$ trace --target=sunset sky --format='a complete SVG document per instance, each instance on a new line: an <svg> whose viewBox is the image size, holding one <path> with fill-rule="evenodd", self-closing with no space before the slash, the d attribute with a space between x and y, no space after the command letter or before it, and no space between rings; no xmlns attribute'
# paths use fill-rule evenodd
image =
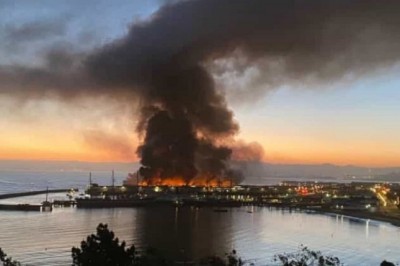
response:
<svg viewBox="0 0 400 266"><path fill-rule="evenodd" d="M222 77L214 75L222 93L226 94L228 104L240 126L240 132L236 138L249 142L259 142L265 150L264 161L276 163L318 163L351 164L367 166L400 166L400 103L400 65L392 64L374 71L346 79L332 80L326 83L296 83L280 84L248 97L242 90L253 90L252 86L264 86L250 82L252 75L266 76L270 73L247 72L243 75ZM31 97L28 89L27 96L0 92L0 159L74 160L87 161L137 161L135 150L138 144L138 137L135 132L137 119L134 98L131 105L111 97L84 97L80 99L64 99L51 95ZM165 1L157 0L115 1L5 1L0 2L0 62L1 66L21 66L34 67L43 65L44 55L53 49L68 48L84 53L127 34L129 25L149 18ZM3 84L0 77L0 89Z"/></svg>

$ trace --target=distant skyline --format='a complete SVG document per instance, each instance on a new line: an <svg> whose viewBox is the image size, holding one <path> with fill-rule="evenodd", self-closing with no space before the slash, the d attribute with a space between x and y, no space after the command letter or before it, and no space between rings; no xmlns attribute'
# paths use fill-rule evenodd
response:
<svg viewBox="0 0 400 266"><path fill-rule="evenodd" d="M400 113L400 65L394 63L363 75L350 76L340 80L331 80L327 84L315 83L282 84L254 95L245 100L246 91L262 84L252 82L251 78L269 75L253 68L242 74L221 76L215 71L215 80L227 97L228 106L234 111L234 118L241 124L237 138L249 142L258 142L265 150L264 161L274 163L314 164L329 163L344 165L348 164L372 167L400 166L400 123L398 117ZM138 144L138 137L135 132L137 115L136 104L121 103L117 98L89 97L77 100L61 100L59 96L31 97L28 89L25 97L17 97L0 91L0 159L97 161L102 162L129 162L138 160L135 150ZM150 1L46 1L1 1L0 6L0 39L0 67L36 67L47 63L49 52L67 48L83 54L123 36L127 33L129 25L150 19L160 6L169 1L154 0ZM0 76L0 87L4 85Z"/></svg>

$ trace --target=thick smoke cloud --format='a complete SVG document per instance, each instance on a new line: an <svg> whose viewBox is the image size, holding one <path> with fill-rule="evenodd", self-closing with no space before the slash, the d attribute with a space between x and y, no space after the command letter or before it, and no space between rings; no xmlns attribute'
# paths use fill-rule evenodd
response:
<svg viewBox="0 0 400 266"><path fill-rule="evenodd" d="M249 162L258 162L263 160L265 156L263 147L258 143L256 142L247 143L243 141L236 141L232 146L231 144L232 152L232 159L236 161Z"/></svg>
<svg viewBox="0 0 400 266"><path fill-rule="evenodd" d="M117 158L129 161L132 161L135 157L134 139L130 136L125 135L121 133L117 135L109 134L103 131L97 130L88 130L83 133L83 139L84 143L90 147L95 148L97 151L106 153Z"/></svg>
<svg viewBox="0 0 400 266"><path fill-rule="evenodd" d="M221 57L227 57L239 49L248 61L263 59L281 62L279 66L288 79L301 79L308 77L325 80L342 77L350 72L358 72L370 67L374 67L396 61L399 52L381 49L399 42L394 22L400 22L395 10L399 11L400 5L394 1L377 2L373 1L257 1L223 1L203 0L199 1L185 1L165 6L148 21L133 25L126 37L105 47L89 58L88 64L91 74L103 83L131 88L141 96L145 108L153 107L154 112L141 117L146 132L144 143L138 150L145 171L164 177L179 176L194 177L198 171L211 175L223 175L227 170L226 162L232 153L229 148L217 145L218 138L230 137L238 131L238 127L223 97L216 89L213 79L205 67L206 63ZM372 46L364 41L372 39ZM242 153L252 149L245 147ZM389 36L387 30L394 35Z"/></svg>
<svg viewBox="0 0 400 266"><path fill-rule="evenodd" d="M158 71L169 70L172 66L177 69L185 70L198 64L222 57L227 57L237 49L241 49L246 57L251 60L257 60L261 57L280 61L285 74L293 78L303 78L311 75L321 79L338 78L350 72L355 72L377 67L396 62L400 53L398 47L400 37L397 28L400 19L397 15L400 8L398 1L344 0L319 1L315 0L290 0L260 1L224 0L219 1L203 0L201 1L185 1L162 8L148 21L133 25L126 37L106 47L100 52L100 56L93 59L93 72L112 84L146 83Z"/></svg>
<svg viewBox="0 0 400 266"><path fill-rule="evenodd" d="M36 21L22 25L18 26L8 25L5 26L5 38L10 44L17 45L23 42L29 42L42 40L49 37L58 36L65 34L66 30L66 25L64 20L58 19L59 20L48 21L44 20Z"/></svg>
<svg viewBox="0 0 400 266"><path fill-rule="evenodd" d="M376 1L369 0L193 0L169 2L147 20L132 25L126 36L107 45L90 54L76 72L72 72L65 78L61 71L39 72L35 75L28 70L14 69L11 73L17 82L20 74L28 81L31 76L35 84L45 83L45 88L54 87L54 92L69 95L73 84L77 85L71 94L79 94L80 90L89 93L127 95L124 93L138 95L143 110L137 131L143 136L143 145L139 147L138 154L142 159L143 173L162 177L183 176L189 179L199 174L210 175L225 175L228 171L227 161L232 151L220 143L234 136L239 128L220 90L216 89L210 66L219 59L240 54L245 64L233 66L245 70L247 63L255 65L261 73L262 80L272 86L278 86L287 83L311 82L324 83L365 74L397 63L400 57L400 32L397 27L400 23L400 2L393 0ZM9 74L0 68L0 82L9 79ZM79 73L79 78L71 79L71 73ZM252 88L248 88L246 94L253 94ZM66 81L58 87L57 81ZM24 88L26 84L19 84L18 88Z"/></svg>

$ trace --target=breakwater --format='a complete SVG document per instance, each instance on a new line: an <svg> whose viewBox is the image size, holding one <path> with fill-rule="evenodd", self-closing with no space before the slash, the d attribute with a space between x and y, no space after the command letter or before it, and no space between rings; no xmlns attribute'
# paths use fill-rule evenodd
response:
<svg viewBox="0 0 400 266"><path fill-rule="evenodd" d="M30 191L26 192L12 193L2 194L0 195L0 199L6 199L19 197L28 196L38 195L48 193L66 193L71 190L69 189L54 189L50 190L46 190Z"/></svg>
<svg viewBox="0 0 400 266"><path fill-rule="evenodd" d="M20 204L0 204L0 210L9 211L40 211L42 206L40 205L21 204Z"/></svg>

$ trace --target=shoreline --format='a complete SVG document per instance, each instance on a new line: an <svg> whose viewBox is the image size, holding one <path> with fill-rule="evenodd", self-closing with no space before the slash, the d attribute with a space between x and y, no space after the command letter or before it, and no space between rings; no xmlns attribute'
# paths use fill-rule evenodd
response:
<svg viewBox="0 0 400 266"><path fill-rule="evenodd" d="M392 225L400 228L400 211L398 216L390 215L390 212L384 212L377 210L376 212L372 212L360 210L349 210L333 209L325 207L321 208L308 208L304 206L295 206L282 204L278 206L274 204L265 204L264 207L272 207L278 209L296 209L305 212L311 212L320 214L331 215L341 215L352 218L356 218L368 220L372 220L380 222L388 223ZM67 192L69 189L54 189L50 190L32 191L26 192L12 193L4 194L0 195L0 199L16 198L20 197L37 195L40 194L62 192ZM229 208L240 207L220 202L209 202L201 207L218 207ZM131 207L145 207L149 202L142 204L138 204L138 206L116 206L113 204L106 206L101 206L106 208ZM249 206L251 205L261 207L260 205L249 203L251 204L243 204L240 206ZM156 205L170 203L172 202L157 202Z"/></svg>
<svg viewBox="0 0 400 266"><path fill-rule="evenodd" d="M359 211L346 211L341 210L327 209L317 210L313 209L312 211L315 211L315 213L324 214L329 215L327 214L336 215L342 215L351 218L355 218L367 220L371 220L379 222L389 223L393 226L398 227L400 228L400 219L396 218L397 217L388 216L382 213L378 212L375 213ZM300 209L303 210L311 210L309 209Z"/></svg>
<svg viewBox="0 0 400 266"><path fill-rule="evenodd" d="M104 204L105 201L95 202L97 201L92 202L91 200L84 200L80 202L94 203L92 204L84 204L80 206L79 201L76 207L85 209L88 208L131 208L140 207L144 208L152 206L158 206L162 205L169 206L188 206L231 209L229 208L239 208L249 206L274 208L277 209L291 209L298 210L304 212L312 212L320 214L329 215L341 215L352 218L356 218L368 220L373 220L379 222L384 222L400 228L400 217L395 217L379 211L373 212L368 212L360 210L342 210L326 208L322 208L318 209L314 208L310 208L299 206L289 206L281 205L279 206L266 204L262 206L255 204L242 204L238 203L234 204L226 202L210 202L203 204L193 204L193 202L186 202L186 204L178 205L174 205L174 202L167 201L149 202L136 203L119 205L112 201L109 202L109 204Z"/></svg>

